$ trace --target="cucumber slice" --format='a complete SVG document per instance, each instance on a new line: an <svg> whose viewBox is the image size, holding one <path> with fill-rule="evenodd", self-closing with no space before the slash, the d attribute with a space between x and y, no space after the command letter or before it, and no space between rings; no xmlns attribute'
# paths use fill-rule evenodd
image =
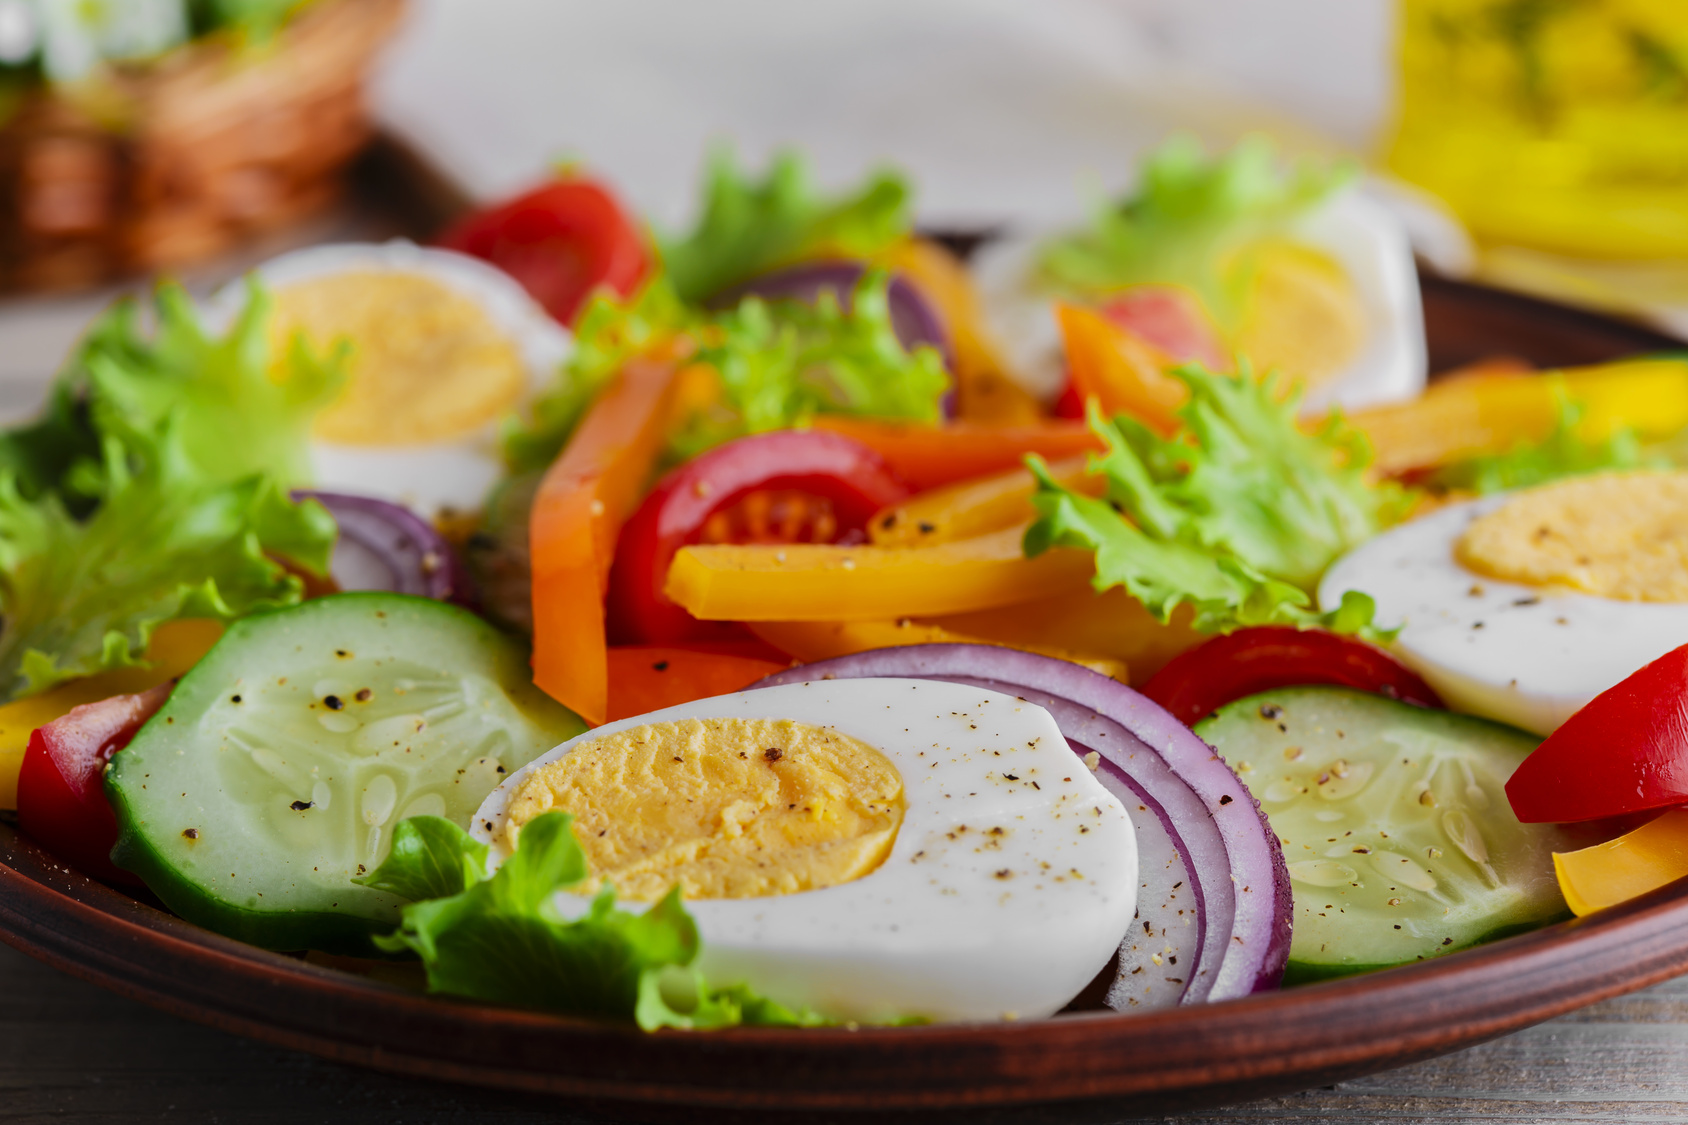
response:
<svg viewBox="0 0 1688 1125"><path fill-rule="evenodd" d="M138 875L173 911L202 926L265 948L369 953L368 934L397 924L401 899L350 882L386 857L392 825L408 815L440 814L463 826L500 779L585 728L578 718L533 687L525 649L470 612L430 599L383 593L352 593L328 597L237 622L175 689L164 707L113 760L105 783L121 829L113 860Z"/></svg>
<svg viewBox="0 0 1688 1125"><path fill-rule="evenodd" d="M1512 813L1503 785L1539 739L1499 724L1343 688L1301 686L1235 700L1194 728L1247 782L1281 841L1292 882L1295 914L1287 984L1410 963L1544 924L1567 914L1550 853L1570 846L1557 827L1521 824Z"/></svg>

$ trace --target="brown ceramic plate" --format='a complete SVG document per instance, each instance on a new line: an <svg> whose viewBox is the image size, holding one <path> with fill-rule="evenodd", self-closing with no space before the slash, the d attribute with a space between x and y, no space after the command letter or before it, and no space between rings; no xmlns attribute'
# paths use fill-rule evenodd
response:
<svg viewBox="0 0 1688 1125"><path fill-rule="evenodd" d="M1141 1114L1296 1090L1458 1049L1688 970L1688 880L1611 911L1408 968L1223 1003L1147 1014L1077 1013L1045 1021L884 1029L641 1034L630 1030L532 1013L450 1002L223 939L67 869L5 823L0 823L0 938L54 966L170 1012L264 1041L397 1073L563 1095L586 1105L645 1115L690 1116L700 1109L828 1113L995 1109L1018 1117ZM1425 296L1434 367L1442 369L1495 354L1512 354L1543 365L1581 363L1683 345L1642 328L1501 293L1427 278Z"/></svg>

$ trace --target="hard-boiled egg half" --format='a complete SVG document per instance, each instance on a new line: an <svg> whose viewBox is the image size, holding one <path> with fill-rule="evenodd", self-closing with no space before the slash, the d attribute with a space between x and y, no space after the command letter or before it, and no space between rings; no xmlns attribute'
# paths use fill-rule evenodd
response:
<svg viewBox="0 0 1688 1125"><path fill-rule="evenodd" d="M1402 623L1395 650L1454 707L1546 735L1595 696L1688 639L1688 473L1643 471L1581 477L1450 506L1386 532L1334 563L1321 583L1320 603L1334 606L1344 590L1361 590L1375 598L1380 624Z"/></svg>
<svg viewBox="0 0 1688 1125"><path fill-rule="evenodd" d="M1074 754L1046 710L1014 697L965 685L912 679L849 679L778 686L709 699L601 726L557 748L511 776L482 804L471 830L501 858L512 853L522 825L552 808L572 812L591 878L555 901L564 918L585 912L590 894L608 880L623 899L653 903L677 883L698 925L703 948L698 965L711 984L744 983L772 998L839 1020L985 1020L1053 1015L1108 963L1133 918L1137 873L1136 839L1127 812Z"/></svg>
<svg viewBox="0 0 1688 1125"><path fill-rule="evenodd" d="M496 440L499 421L552 379L570 347L570 337L508 275L484 262L458 253L398 242L322 245L276 257L255 271L273 297L272 343L279 354L299 332L320 352L345 339L351 348L346 389L317 417L312 456L318 488L390 499L430 516L443 508L477 508L501 472ZM234 286L213 298L213 312L229 318L246 298L245 286Z"/></svg>
<svg viewBox="0 0 1688 1125"><path fill-rule="evenodd" d="M1156 288L1170 289L1181 301L1136 302L1163 324L1167 305L1197 308L1202 333L1213 338L1221 355L1244 355L1258 372L1277 371L1303 386L1303 412L1320 415L1337 406L1349 409L1408 399L1423 391L1428 363L1420 293L1411 245L1399 219L1352 184L1277 225L1264 227L1212 265L1239 291L1232 317L1222 317L1176 276L1157 281L1151 256L1142 282L1112 292L1075 295L1050 287L1039 268L1046 246L1065 231L1029 232L987 243L975 259L975 275L989 319L1005 343L1010 364L1038 392L1052 396L1066 380L1061 335L1053 306L1056 299L1074 300L1108 310ZM1201 255L1203 234L1194 231L1189 237L1189 256Z"/></svg>

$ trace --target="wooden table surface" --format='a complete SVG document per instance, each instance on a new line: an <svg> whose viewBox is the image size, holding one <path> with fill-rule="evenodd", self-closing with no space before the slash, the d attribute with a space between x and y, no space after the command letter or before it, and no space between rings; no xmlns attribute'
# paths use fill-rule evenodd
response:
<svg viewBox="0 0 1688 1125"><path fill-rule="evenodd" d="M181 1020L83 983L0 945L0 1124L90 1121L120 1125L169 1119L194 1122L385 1123L417 1125L599 1122L553 1100L389 1077L258 1044ZM1298 1121L1316 1117L1327 1122L1688 1122L1688 978L1682 978L1451 1056L1305 1093L1156 1121L1254 1123Z"/></svg>

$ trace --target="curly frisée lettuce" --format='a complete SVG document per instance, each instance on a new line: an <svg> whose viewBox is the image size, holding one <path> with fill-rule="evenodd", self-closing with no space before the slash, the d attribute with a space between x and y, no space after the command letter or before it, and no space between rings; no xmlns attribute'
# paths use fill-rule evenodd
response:
<svg viewBox="0 0 1688 1125"><path fill-rule="evenodd" d="M711 319L696 358L717 372L721 392L718 404L691 417L673 441L675 455L685 459L732 438L804 424L817 414L838 413L932 423L942 420L942 399L951 384L940 352L928 345L906 351L893 328L888 298L890 275L884 270L868 270L854 288L847 311L831 290L824 290L814 304L789 300L768 301L753 295Z"/></svg>
<svg viewBox="0 0 1688 1125"><path fill-rule="evenodd" d="M868 259L892 245L911 231L910 190L902 176L890 171L877 172L852 193L828 199L817 190L801 157L789 150L776 155L764 179L757 183L740 168L729 148L713 152L706 173L703 209L696 226L687 236L660 239L664 265L681 299L696 304L733 285L780 266L819 255Z"/></svg>
<svg viewBox="0 0 1688 1125"><path fill-rule="evenodd" d="M270 334L272 299L255 278L248 282L246 303L227 335L217 339L205 331L185 290L172 282L158 285L154 297L156 327L150 336L142 333L135 301L120 301L92 328L65 377L87 385L93 424L103 433L153 432L170 417L182 449L197 470L210 480L232 482L260 472L287 486L310 483L309 432L315 413L334 399L345 382L348 349L344 343L324 358L314 355L302 335L294 337L279 364L273 362Z"/></svg>
<svg viewBox="0 0 1688 1125"><path fill-rule="evenodd" d="M634 1022L647 1031L663 1027L705 1029L741 1025L813 1026L825 1022L812 1013L792 1011L741 986L710 987L693 965L700 947L696 925L681 903L677 888L639 914L616 909L613 888L603 888L580 918L566 918L558 912L554 895L587 877L586 857L573 835L571 814L553 811L524 826L517 851L493 872L489 870L489 849L446 818L412 817L397 824L388 858L359 883L408 898L398 931L376 941L389 952L415 952L423 961L430 991L564 1014Z"/></svg>
<svg viewBox="0 0 1688 1125"><path fill-rule="evenodd" d="M1270 140L1250 135L1223 156L1209 157L1197 139L1184 134L1168 140L1145 161L1138 190L1122 199L1102 202L1095 208L1090 226L1048 242L1039 256L1036 279L1045 288L1072 295L1092 296L1143 282L1181 284L1196 290L1223 321L1235 318L1247 280L1246 251L1251 245L1278 234L1349 181L1357 170L1350 164L1325 165L1304 160L1280 172Z"/></svg>
<svg viewBox="0 0 1688 1125"><path fill-rule="evenodd" d="M324 574L336 532L332 517L316 502L294 504L271 478L256 474L229 485L209 481L191 463L170 427L155 438L105 439L99 504L85 520L75 519L55 492L28 501L10 475L0 475L0 695L5 701L40 692L63 680L139 663L155 627L178 617L230 618L299 601L303 584L269 556L282 557Z"/></svg>
<svg viewBox="0 0 1688 1125"><path fill-rule="evenodd" d="M1274 378L1255 379L1246 365L1237 377L1213 374L1195 364L1172 372L1190 389L1179 432L1165 439L1128 415L1108 421L1092 408L1088 424L1107 445L1107 453L1092 457L1092 469L1106 478L1106 499L1088 498L1060 485L1040 460L1030 459L1038 483L1033 502L1040 516L1024 537L1028 557L1057 546L1090 549L1096 553L1095 588L1123 587L1164 622L1181 605L1189 605L1196 629L1214 633L1259 624L1293 624L1375 636L1372 599L1358 592L1345 593L1341 605L1323 614L1312 608L1311 590L1333 559L1403 516L1411 498L1395 484L1371 485L1363 477L1370 455L1362 437L1333 417L1319 433L1303 433L1295 423L1297 398L1281 396Z"/></svg>
<svg viewBox="0 0 1688 1125"><path fill-rule="evenodd" d="M576 326L576 347L554 386L537 399L525 417L509 425L504 436L505 463L512 476L544 470L562 450L592 401L629 358L683 338L696 346L691 357L717 374L714 398L682 421L669 449L671 459L682 460L738 436L801 425L816 414L837 413L928 422L938 422L950 382L941 354L927 345L906 351L894 330L888 297L890 275L884 270L868 270L853 291L848 309L828 290L814 303L747 296L732 307L714 313L692 308L680 301L669 278L660 274L626 302L604 293L593 296Z"/></svg>
<svg viewBox="0 0 1688 1125"><path fill-rule="evenodd" d="M267 341L269 301L255 285L243 316L224 339L206 335L182 289L162 284L157 292L155 333L142 335L134 302L121 302L97 323L52 389L44 418L0 437L0 701L40 692L63 680L139 663L154 628L180 616L229 619L299 601L303 584L276 559L325 574L337 528L319 503L291 503L285 489L305 475L309 421L341 382L339 360L318 363L300 344L272 371Z"/></svg>
<svg viewBox="0 0 1688 1125"><path fill-rule="evenodd" d="M511 475L543 470L558 456L598 393L630 358L655 348L685 332L702 318L680 300L667 276L658 274L625 300L602 288L589 298L574 326L574 348L558 374L555 383L536 398L523 417L510 420L502 436L504 460Z"/></svg>

